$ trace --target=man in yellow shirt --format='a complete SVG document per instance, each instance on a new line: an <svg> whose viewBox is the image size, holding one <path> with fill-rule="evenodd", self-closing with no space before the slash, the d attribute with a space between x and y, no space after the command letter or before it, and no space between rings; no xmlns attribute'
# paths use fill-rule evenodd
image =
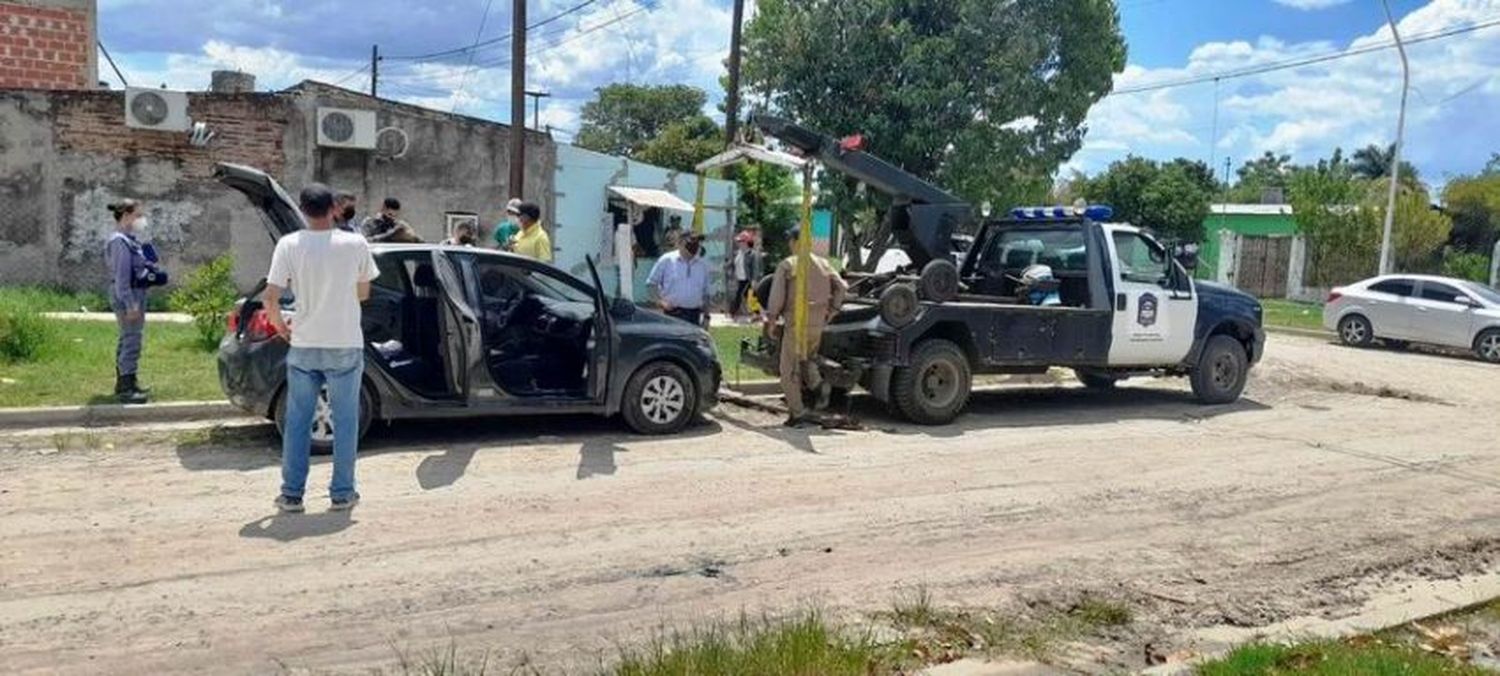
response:
<svg viewBox="0 0 1500 676"><path fill-rule="evenodd" d="M541 208L533 202L523 202L514 207L522 230L514 237L512 253L549 263L553 262L553 251L550 238L540 224Z"/></svg>

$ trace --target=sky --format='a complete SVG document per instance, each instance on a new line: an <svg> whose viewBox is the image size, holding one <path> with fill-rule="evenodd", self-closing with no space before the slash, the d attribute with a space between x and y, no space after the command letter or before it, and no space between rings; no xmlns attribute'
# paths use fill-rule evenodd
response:
<svg viewBox="0 0 1500 676"><path fill-rule="evenodd" d="M1330 153L1394 141L1401 91L1401 65L1392 38L1380 0L1117 0L1129 49L1127 69L1115 78L1115 92L1092 108L1085 145L1063 168L1092 174L1131 154L1157 159L1184 157L1210 162L1219 171L1270 150L1307 163ZM368 90L371 46L380 45L380 95L429 107L509 121L509 0L228 0L190 3L179 0L100 0L99 35L131 84L198 90L206 88L211 70L229 68L254 73L262 90L278 89L308 78ZM718 102L730 22L729 0L530 0L528 24L537 25L530 38L529 89L552 92L542 103L541 120L566 141L579 125L578 111L597 87L614 82L694 84L710 92L710 109ZM1408 40L1429 38L1409 47L1412 84L1408 109L1406 155L1430 184L1479 170L1493 152L1500 152L1500 125L1492 122L1500 97L1500 0L1389 0L1401 34ZM1295 67L1230 78L1243 70L1351 52L1361 53ZM101 59L101 79L119 87L119 79ZM477 44L482 48L458 54L440 53ZM1481 26L1446 37L1439 33Z"/></svg>

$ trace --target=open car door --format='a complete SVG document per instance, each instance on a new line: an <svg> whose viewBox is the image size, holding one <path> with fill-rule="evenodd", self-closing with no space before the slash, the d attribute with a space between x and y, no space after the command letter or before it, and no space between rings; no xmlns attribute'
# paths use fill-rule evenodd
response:
<svg viewBox="0 0 1500 676"><path fill-rule="evenodd" d="M431 255L434 271L442 290L442 307L439 313L444 360L448 384L457 399L467 403L472 397L471 386L473 375L482 368L482 343L480 335L480 325L477 315L466 299L462 280L452 259L444 251L432 251Z"/></svg>
<svg viewBox="0 0 1500 676"><path fill-rule="evenodd" d="M595 305L595 331L589 347L590 352L589 379L588 385L591 398L598 403L604 403L607 397L609 378L612 369L615 346L617 342L613 327L612 304L606 295L592 256L585 256L594 293Z"/></svg>

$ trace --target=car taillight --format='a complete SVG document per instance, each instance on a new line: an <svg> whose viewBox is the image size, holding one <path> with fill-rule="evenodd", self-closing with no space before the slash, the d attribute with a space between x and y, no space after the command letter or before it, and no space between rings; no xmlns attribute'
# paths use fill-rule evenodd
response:
<svg viewBox="0 0 1500 676"><path fill-rule="evenodd" d="M251 342L258 342L268 340L275 336L276 332L263 309L257 309L251 314L242 334L242 339ZM234 335L239 335L239 319L237 315L231 315L229 329Z"/></svg>
<svg viewBox="0 0 1500 676"><path fill-rule="evenodd" d="M226 323L226 334L232 336L238 335L239 327L239 309L235 309L227 314Z"/></svg>
<svg viewBox="0 0 1500 676"><path fill-rule="evenodd" d="M1340 289L1335 289L1330 291L1326 300L1326 303L1332 303L1336 301L1342 297L1342 293Z"/></svg>

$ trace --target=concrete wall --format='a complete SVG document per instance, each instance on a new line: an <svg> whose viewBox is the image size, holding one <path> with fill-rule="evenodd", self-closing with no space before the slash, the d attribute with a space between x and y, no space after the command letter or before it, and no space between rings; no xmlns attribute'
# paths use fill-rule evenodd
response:
<svg viewBox="0 0 1500 676"><path fill-rule="evenodd" d="M0 88L63 89L77 90L96 88L98 80L96 40L97 0L2 0L0 4Z"/></svg>
<svg viewBox="0 0 1500 676"><path fill-rule="evenodd" d="M1296 231L1295 219L1289 214L1248 214L1232 213L1228 214L1212 213L1204 221L1205 237L1199 252L1199 266L1197 272L1199 278L1224 280L1215 272L1220 270L1221 243L1225 241L1224 233L1255 236L1268 235L1293 235ZM1233 270L1232 264L1228 269Z"/></svg>
<svg viewBox="0 0 1500 676"><path fill-rule="evenodd" d="M291 89L299 119L288 131L288 190L314 179L357 194L359 218L376 213L385 197L394 196L402 202L403 216L426 241L445 239L445 215L448 211L478 213L485 238L504 216L504 206L508 199L511 129L501 124L378 99L360 93L317 83L304 83ZM372 151L322 147L316 144L316 117L319 106L377 111L377 128L396 127L406 132L409 144L405 156L394 160L379 159ZM528 131L524 196L541 205L549 223L554 209L551 192L557 147L546 134Z"/></svg>
<svg viewBox="0 0 1500 676"><path fill-rule="evenodd" d="M214 161L234 161L268 168L277 175L285 171L284 134L294 111L287 99L276 95L190 96L189 114L220 132L210 148L191 147L185 134L128 129L123 125L123 92L0 92L0 223L0 283L43 283L75 288L102 288L105 278L101 257L104 240L115 226L104 205L126 196L143 201L152 224L149 234L180 280L182 272L227 251L236 254L241 284L253 284L269 260L269 238L257 215L239 194L224 188L210 177Z"/></svg>
<svg viewBox="0 0 1500 676"><path fill-rule="evenodd" d="M696 203L697 174L679 172L624 158L601 154L570 145L558 145L553 195L556 206L554 242L556 265L584 279L589 278L584 256L593 256L599 263L603 283L613 293L619 289L618 255L613 242L613 231L607 210L610 186L660 189L672 193L690 204ZM724 265L734 229L734 212L738 203L737 185L731 181L708 179L705 195L705 254L710 262L715 296L721 298L724 293ZM634 259L633 291L638 302L646 299L646 281L655 258ZM680 213L684 230L691 227L692 213Z"/></svg>

